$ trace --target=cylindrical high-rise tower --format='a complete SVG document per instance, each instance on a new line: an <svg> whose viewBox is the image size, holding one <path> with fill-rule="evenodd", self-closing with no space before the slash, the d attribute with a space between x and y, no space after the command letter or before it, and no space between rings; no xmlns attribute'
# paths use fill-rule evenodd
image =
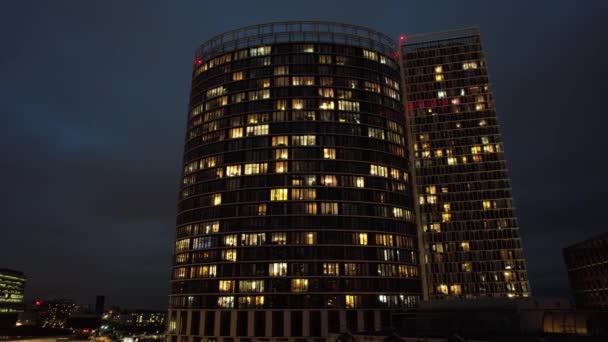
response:
<svg viewBox="0 0 608 342"><path fill-rule="evenodd" d="M214 37L201 46L195 56L184 156L184 165L178 212L168 331L169 341L185 341L184 336L194 336L197 342L211 337L248 339L325 338L332 333L379 330L389 325L390 310L413 307L421 292L418 270L416 228L410 191L403 108L400 100L399 71L393 55L398 48L389 37L366 28L334 23L308 22L286 22L247 27Z"/></svg>

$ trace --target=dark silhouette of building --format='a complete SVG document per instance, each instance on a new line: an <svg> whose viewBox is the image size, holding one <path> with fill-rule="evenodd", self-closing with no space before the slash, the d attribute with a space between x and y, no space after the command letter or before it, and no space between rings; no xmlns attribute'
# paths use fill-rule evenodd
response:
<svg viewBox="0 0 608 342"><path fill-rule="evenodd" d="M104 312L105 300L105 296L101 295L97 295L96 298L95 312L96 314L101 316Z"/></svg>
<svg viewBox="0 0 608 342"><path fill-rule="evenodd" d="M530 291L519 233L493 95L489 85L488 71L478 29L463 29L447 32L400 37L401 63L409 126L412 158L415 162L412 171L420 231L423 290L427 299L530 296Z"/></svg>
<svg viewBox="0 0 608 342"><path fill-rule="evenodd" d="M24 311L24 292L27 279L23 272L9 269L0 269L0 331L9 328L14 327L17 320L18 314Z"/></svg>
<svg viewBox="0 0 608 342"><path fill-rule="evenodd" d="M197 52L194 63L178 214L170 303L168 334L172 341L181 335L276 338L304 337L321 338L344 331L378 330L390 326L390 311L396 308L413 308L421 293L418 271L417 228L414 220L403 108L400 96L400 74L394 54L398 46L389 37L366 28L334 23L290 22L253 26L222 34L204 43Z"/></svg>
<svg viewBox="0 0 608 342"><path fill-rule="evenodd" d="M576 306L580 309L608 311L608 232L595 237L575 244L564 249L563 254L570 281L572 291L574 295Z"/></svg>

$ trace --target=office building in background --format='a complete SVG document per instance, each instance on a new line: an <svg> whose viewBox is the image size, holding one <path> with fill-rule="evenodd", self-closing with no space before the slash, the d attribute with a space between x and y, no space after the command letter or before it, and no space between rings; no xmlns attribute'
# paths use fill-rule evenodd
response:
<svg viewBox="0 0 608 342"><path fill-rule="evenodd" d="M412 171L421 237L421 270L425 297L429 299L454 298L511 297L529 296L530 292L525 263L513 202L510 183L493 95L489 84L487 64L477 29L465 29L441 33L416 35L400 38L401 61L404 89L414 164Z"/></svg>
<svg viewBox="0 0 608 342"><path fill-rule="evenodd" d="M0 329L4 329L14 327L17 320L18 314L24 311L24 292L27 279L23 272L9 269L0 269Z"/></svg>
<svg viewBox="0 0 608 342"><path fill-rule="evenodd" d="M572 290L577 308L587 310L597 310L608 311L608 232L565 248L563 252Z"/></svg>

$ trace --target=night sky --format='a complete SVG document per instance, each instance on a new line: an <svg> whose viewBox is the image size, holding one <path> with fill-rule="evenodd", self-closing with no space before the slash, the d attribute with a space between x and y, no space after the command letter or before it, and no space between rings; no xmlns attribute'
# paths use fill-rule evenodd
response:
<svg viewBox="0 0 608 342"><path fill-rule="evenodd" d="M0 1L0 261L0 266L22 270L28 275L27 298L69 297L84 303L92 303L96 294L106 294L107 302L129 308L166 308L181 156L186 120L193 51L201 42L217 33L247 25L284 20L314 20L337 21L372 27L391 36L444 30L475 25L480 26L496 99L528 266L533 295L568 295L568 284L561 254L562 247L607 230L604 204L608 194L607 111L601 101L608 96L606 61L608 57L608 1L298 1L26 1Z"/></svg>

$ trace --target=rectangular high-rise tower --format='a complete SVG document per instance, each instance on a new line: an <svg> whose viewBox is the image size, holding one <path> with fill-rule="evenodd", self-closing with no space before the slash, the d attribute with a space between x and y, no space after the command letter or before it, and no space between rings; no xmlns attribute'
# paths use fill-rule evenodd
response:
<svg viewBox="0 0 608 342"><path fill-rule="evenodd" d="M474 28L400 38L401 66L410 136L411 153L414 161L413 176L421 239L421 264L425 297L429 299L452 297L468 298L529 296L530 292L508 174L494 101L489 84L487 67L478 30Z"/></svg>

